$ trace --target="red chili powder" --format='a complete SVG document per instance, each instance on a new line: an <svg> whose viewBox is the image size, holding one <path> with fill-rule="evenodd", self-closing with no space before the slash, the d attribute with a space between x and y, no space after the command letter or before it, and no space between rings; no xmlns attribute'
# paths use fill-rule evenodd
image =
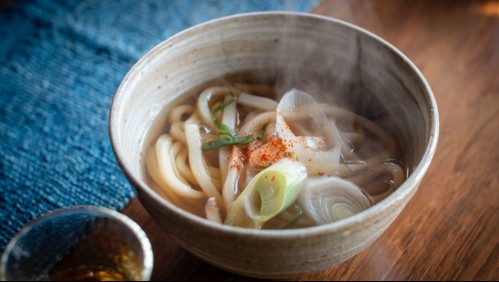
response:
<svg viewBox="0 0 499 282"><path fill-rule="evenodd" d="M266 143L260 141L253 144L248 148L248 158L252 164L254 163L264 167L269 166L274 163L283 158L291 157L291 152L294 145L290 144L286 145L281 138L275 136L271 136Z"/></svg>

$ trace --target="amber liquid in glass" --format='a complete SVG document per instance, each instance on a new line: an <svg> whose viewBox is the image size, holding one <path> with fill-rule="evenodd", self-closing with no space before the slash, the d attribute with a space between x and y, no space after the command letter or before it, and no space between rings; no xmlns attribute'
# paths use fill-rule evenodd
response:
<svg viewBox="0 0 499 282"><path fill-rule="evenodd" d="M61 271L54 274L49 277L49 281L124 281L128 280L124 275L113 269L108 267L91 265L89 266L81 266Z"/></svg>

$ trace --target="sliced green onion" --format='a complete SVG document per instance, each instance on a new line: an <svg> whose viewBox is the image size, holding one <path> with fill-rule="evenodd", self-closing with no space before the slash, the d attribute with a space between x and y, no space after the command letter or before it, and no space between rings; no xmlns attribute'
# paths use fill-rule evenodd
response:
<svg viewBox="0 0 499 282"><path fill-rule="evenodd" d="M295 202L301 190L304 185L307 174L306 168L302 163L286 158L284 158L263 170L254 177L236 200L229 206L226 219L224 223L228 225L250 228L260 229L265 223L286 209Z"/></svg>
<svg viewBox="0 0 499 282"><path fill-rule="evenodd" d="M203 144L202 145L202 150L205 151L209 151L217 148L234 145L245 145L250 143L256 140L256 138L254 135L250 134L251 135L243 136L231 136L224 138L207 142Z"/></svg>

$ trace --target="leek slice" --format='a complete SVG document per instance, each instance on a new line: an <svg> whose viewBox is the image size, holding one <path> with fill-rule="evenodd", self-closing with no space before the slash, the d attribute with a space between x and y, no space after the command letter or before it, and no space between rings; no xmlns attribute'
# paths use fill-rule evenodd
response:
<svg viewBox="0 0 499 282"><path fill-rule="evenodd" d="M300 192L304 185L307 175L306 167L302 163L286 158L284 158L258 173L249 183L248 185L238 198L229 206L225 224L239 227L260 229L268 221L286 209L295 202Z"/></svg>
<svg viewBox="0 0 499 282"><path fill-rule="evenodd" d="M371 203L368 197L364 194L360 188L351 182L337 177L319 177L321 178L309 179L307 184L298 197L298 202L307 216L313 220L318 225L336 222L361 212L371 207Z"/></svg>

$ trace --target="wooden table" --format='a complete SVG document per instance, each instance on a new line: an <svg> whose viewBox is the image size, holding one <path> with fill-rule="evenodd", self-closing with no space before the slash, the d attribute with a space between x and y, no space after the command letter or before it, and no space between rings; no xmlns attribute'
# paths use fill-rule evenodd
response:
<svg viewBox="0 0 499 282"><path fill-rule="evenodd" d="M339 18L363 27L386 39L410 58L424 74L432 88L438 104L440 116L440 137L436 155L417 193L395 222L375 243L353 258L320 273L299 277L295 280L499 280L499 272L499 1L437 1L429 0L379 1L325 0L313 9L313 13ZM231 274L206 264L181 248L175 241L161 231L145 212L136 198L123 211L139 223L145 230L152 242L155 255L155 266L152 279L185 280L247 280L247 278Z"/></svg>

